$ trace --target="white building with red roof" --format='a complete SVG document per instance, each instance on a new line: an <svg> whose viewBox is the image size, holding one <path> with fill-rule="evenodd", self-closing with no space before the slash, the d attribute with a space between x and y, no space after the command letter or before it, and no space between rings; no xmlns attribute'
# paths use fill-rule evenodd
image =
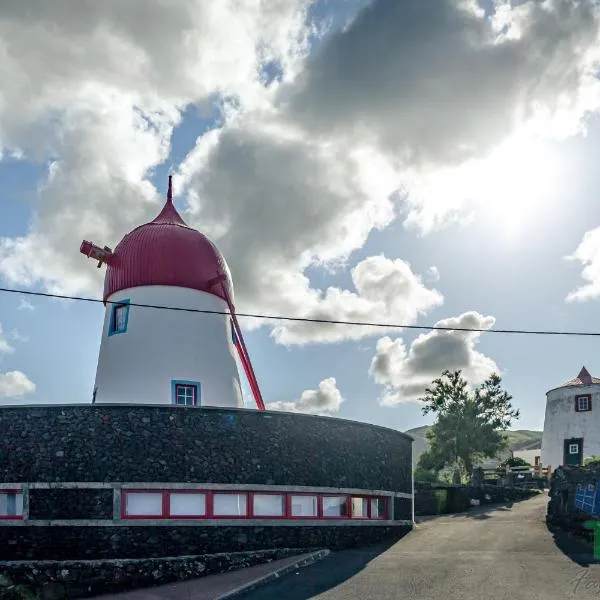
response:
<svg viewBox="0 0 600 600"><path fill-rule="evenodd" d="M152 221L138 227L126 235L114 250L84 241L79 249L84 255L107 265L103 299L106 307L93 396L93 403L142 404L171 404L187 406L243 407L243 400L235 354L237 350L259 408L265 408L235 314L231 275L225 260L213 242L183 221L172 202L172 180L169 176L169 189L166 202L160 214Z"/></svg>
<svg viewBox="0 0 600 600"><path fill-rule="evenodd" d="M563 465L581 465L587 457L600 456L600 378L594 377L583 367L577 377L547 392L547 397L541 454L541 462L544 467L549 466L553 469Z"/></svg>

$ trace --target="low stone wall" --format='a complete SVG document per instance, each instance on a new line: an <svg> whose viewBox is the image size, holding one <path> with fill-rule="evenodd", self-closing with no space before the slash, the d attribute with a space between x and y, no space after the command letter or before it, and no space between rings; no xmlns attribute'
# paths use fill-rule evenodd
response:
<svg viewBox="0 0 600 600"><path fill-rule="evenodd" d="M337 549L360 546L403 535L412 527L412 437L395 430L336 418L256 410L135 405L0 406L0 486L21 493L24 512L18 520L0 520L0 560L58 560L154 558L276 548L309 547ZM233 489L239 493L342 494L385 498L387 519L329 519L320 514L307 518L290 518L289 511L272 519L256 519L248 512L235 519L168 517L130 519L122 515L121 492L133 486L143 490L162 489Z"/></svg>
<svg viewBox="0 0 600 600"><path fill-rule="evenodd" d="M548 504L546 520L548 525L557 526L582 536L589 540L593 540L593 532L583 527L585 521L594 519L588 514L575 507L576 488L578 483L591 484L595 485L600 479L600 464L586 466L578 467L565 466L556 469L552 475L549 492L550 500Z"/></svg>
<svg viewBox="0 0 600 600"><path fill-rule="evenodd" d="M113 593L197 578L213 574L227 572L304 553L305 549L282 549L269 550L154 559L73 561L22 561L0 562L0 575L9 578L14 584L23 585L39 597L57 600L64 598L81 598L90 597L100 594Z"/></svg>
<svg viewBox="0 0 600 600"><path fill-rule="evenodd" d="M402 536L411 529L406 526L363 525L289 526L244 526L240 525L206 526L199 524L190 526L167 526L140 525L128 527L59 526L1 527L0 560L42 560L51 558L59 560L125 558L159 558L165 556L189 555L257 550L274 547L328 548L334 550L359 547Z"/></svg>
<svg viewBox="0 0 600 600"><path fill-rule="evenodd" d="M415 482L415 516L422 516L440 514L449 514L462 512L474 505L482 505L523 500L534 496L541 492L532 489L499 487L494 485L484 485L476 487L447 484L436 484Z"/></svg>

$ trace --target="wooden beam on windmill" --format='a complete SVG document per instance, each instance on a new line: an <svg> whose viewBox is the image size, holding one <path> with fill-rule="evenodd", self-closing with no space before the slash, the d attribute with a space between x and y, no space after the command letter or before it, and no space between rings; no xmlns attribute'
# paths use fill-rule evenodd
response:
<svg viewBox="0 0 600 600"><path fill-rule="evenodd" d="M97 268L99 268L105 263L109 263L112 256L112 249L107 246L101 248L91 242L84 240L80 247L80 252L90 258L94 260L98 260Z"/></svg>

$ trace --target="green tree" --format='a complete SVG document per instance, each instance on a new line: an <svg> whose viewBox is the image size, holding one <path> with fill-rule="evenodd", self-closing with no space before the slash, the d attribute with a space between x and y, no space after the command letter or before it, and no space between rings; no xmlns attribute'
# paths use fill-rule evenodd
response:
<svg viewBox="0 0 600 600"><path fill-rule="evenodd" d="M501 463L499 467L506 468L532 466L531 464L524 459L520 457L510 457Z"/></svg>
<svg viewBox="0 0 600 600"><path fill-rule="evenodd" d="M427 434L430 446L421 466L427 466L437 471L444 467L456 468L466 480L470 479L475 462L484 458L491 458L507 446L507 441L503 433L519 415L519 411L514 409L511 404L512 397L502 388L500 375L493 374L475 389L470 389L468 382L464 379L460 370L452 372L445 370L440 378L434 380L420 400L424 403L423 414L433 413L437 416L436 421Z"/></svg>

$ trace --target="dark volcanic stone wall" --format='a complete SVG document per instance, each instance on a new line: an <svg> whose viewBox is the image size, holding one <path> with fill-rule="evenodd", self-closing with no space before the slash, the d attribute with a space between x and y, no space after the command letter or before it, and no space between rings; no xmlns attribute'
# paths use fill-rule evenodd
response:
<svg viewBox="0 0 600 600"><path fill-rule="evenodd" d="M29 519L50 520L101 519L113 519L113 489L32 489L29 493Z"/></svg>
<svg viewBox="0 0 600 600"><path fill-rule="evenodd" d="M356 488L411 492L411 438L400 432L376 426L333 418L250 410L156 406L75 405L71 406L0 407L0 482L202 482Z"/></svg>
<svg viewBox="0 0 600 600"><path fill-rule="evenodd" d="M550 500L548 504L546 520L549 525L555 525L579 534L589 539L593 539L593 532L584 527L584 522L594 518L574 506L577 483L595 484L600 480L600 464L594 464L586 466L565 466L557 468L552 475L549 492Z"/></svg>
<svg viewBox="0 0 600 600"><path fill-rule="evenodd" d="M402 433L381 427L333 418L252 410L158 406L74 405L70 406L0 407L0 482L38 484L67 483L180 483L235 484L340 488L411 493L412 438ZM79 521L72 524L0 524L0 560L31 559L73 560L99 558L149 558L277 548L341 548L359 546L405 533L411 526L369 523L311 526L286 524L244 525L238 522L221 526L202 524L190 525L139 523L124 526L105 522L113 518L113 490L79 487L65 489L33 487L29 489L29 520ZM395 520L411 520L413 512L410 499L395 499Z"/></svg>
<svg viewBox="0 0 600 600"><path fill-rule="evenodd" d="M36 598L47 599L95 597L100 594L117 593L142 587L158 585L201 577L213 574L226 572L297 555L302 553L302 549L274 549L261 551L253 551L172 558L125 560L87 561L31 561L0 563L0 573L9 577L14 583L24 585L33 593L37 592ZM7 600L26 597L14 595L5 597Z"/></svg>
<svg viewBox="0 0 600 600"><path fill-rule="evenodd" d="M0 560L31 559L74 560L120 558L150 558L293 547L309 549L327 548L333 550L363 546L406 533L410 528L383 526L267 526L203 526L200 522L198 526L69 527L65 526L43 527L0 527Z"/></svg>
<svg viewBox="0 0 600 600"><path fill-rule="evenodd" d="M540 493L539 491L525 488L510 488L484 485L480 486L450 485L415 482L415 499L414 504L415 516L420 516L440 514L450 514L465 511L472 506L471 500L477 500L480 506L490 504L528 499Z"/></svg>

